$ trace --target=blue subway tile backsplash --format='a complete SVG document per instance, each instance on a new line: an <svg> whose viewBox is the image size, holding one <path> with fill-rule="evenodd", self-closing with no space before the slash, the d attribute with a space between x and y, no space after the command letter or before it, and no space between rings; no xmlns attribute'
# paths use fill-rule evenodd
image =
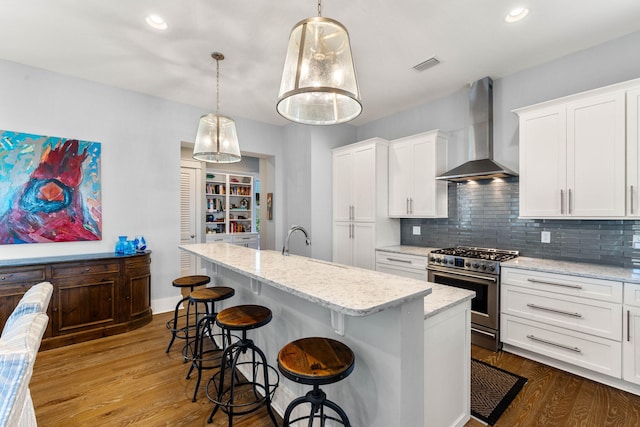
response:
<svg viewBox="0 0 640 427"><path fill-rule="evenodd" d="M445 219L401 219L401 244L407 245L445 248L459 245L518 250L522 256L613 265L624 267L638 267L634 261L640 259L640 251L632 248L633 234L640 234L640 221L632 220L571 220L519 219L519 180L515 177L501 180L487 180L448 184L449 216ZM541 231L550 231L551 243L541 243ZM413 225L421 225L421 235L412 235Z"/></svg>

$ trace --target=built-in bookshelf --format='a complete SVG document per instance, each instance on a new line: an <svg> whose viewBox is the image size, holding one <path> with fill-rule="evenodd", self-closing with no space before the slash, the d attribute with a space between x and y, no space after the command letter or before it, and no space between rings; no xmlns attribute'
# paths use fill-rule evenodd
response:
<svg viewBox="0 0 640 427"><path fill-rule="evenodd" d="M228 235L240 233L252 233L255 229L253 178L253 176L223 173L207 171L205 187L206 199L205 211L206 219L205 223L207 235Z"/></svg>

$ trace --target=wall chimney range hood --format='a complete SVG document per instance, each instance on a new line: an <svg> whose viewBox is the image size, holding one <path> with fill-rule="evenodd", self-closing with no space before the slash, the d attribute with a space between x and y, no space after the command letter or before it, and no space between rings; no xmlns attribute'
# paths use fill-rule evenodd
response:
<svg viewBox="0 0 640 427"><path fill-rule="evenodd" d="M493 81L489 76L475 82L471 86L469 97L469 120L470 125L468 129L469 161L440 175L436 179L458 182L463 181L494 178L501 178L518 175L516 173L494 161L493 156Z"/></svg>

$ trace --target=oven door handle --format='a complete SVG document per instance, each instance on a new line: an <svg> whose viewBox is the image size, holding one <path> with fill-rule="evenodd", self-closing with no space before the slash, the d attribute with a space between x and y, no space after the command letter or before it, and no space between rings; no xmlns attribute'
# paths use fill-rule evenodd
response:
<svg viewBox="0 0 640 427"><path fill-rule="evenodd" d="M452 273L448 273L437 270L431 269L431 271L438 275L443 276L450 278L459 278L460 276L473 278L486 281L490 281L496 283L498 279L494 277L481 276L467 273L458 272Z"/></svg>

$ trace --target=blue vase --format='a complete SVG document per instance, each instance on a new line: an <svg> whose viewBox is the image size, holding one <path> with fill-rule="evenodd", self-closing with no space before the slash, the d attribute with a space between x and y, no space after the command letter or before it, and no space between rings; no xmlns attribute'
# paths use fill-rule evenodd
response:
<svg viewBox="0 0 640 427"><path fill-rule="evenodd" d="M119 239L115 246L115 254L118 255L124 255L126 250L126 240L127 236L119 236L118 239Z"/></svg>
<svg viewBox="0 0 640 427"><path fill-rule="evenodd" d="M132 240L127 240L125 246L125 255L128 255L135 254L136 251L134 241Z"/></svg>
<svg viewBox="0 0 640 427"><path fill-rule="evenodd" d="M143 252L146 248L146 242L143 236L139 235L135 237L134 242L135 247L136 251L141 252Z"/></svg>

